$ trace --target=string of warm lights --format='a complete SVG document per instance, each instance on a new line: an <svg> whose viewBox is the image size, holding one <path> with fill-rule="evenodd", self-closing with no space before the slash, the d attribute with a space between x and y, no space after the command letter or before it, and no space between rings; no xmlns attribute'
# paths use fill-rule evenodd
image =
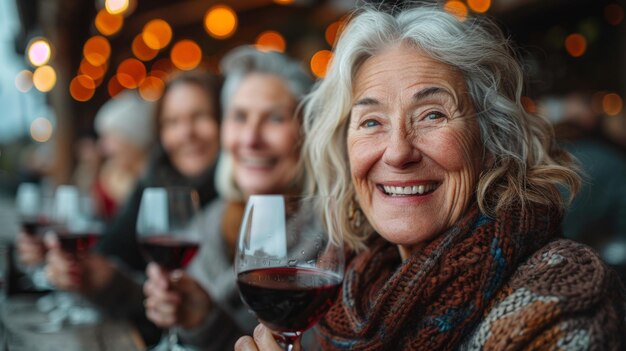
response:
<svg viewBox="0 0 626 351"><path fill-rule="evenodd" d="M161 97L167 77L173 70L190 70L217 58L204 56L200 44L188 38L177 38L171 25L165 19L157 18L150 19L135 36L131 44L132 57L124 59L115 67L111 67L112 49L109 38L123 31L125 20L133 11L137 4L137 0L99 0L101 8L97 11L93 24L98 33L85 40L82 51L83 57L75 75L71 80L68 88L70 96L77 102L90 102L99 86L103 85L110 96L114 97L125 89L137 89L142 98L153 102ZM56 85L57 73L50 63L54 56L54 48L46 38L40 37L31 40L26 51L26 56L33 69L19 71L15 78L15 88L24 94L34 87L42 93L50 92ZM239 21L237 12L228 5L222 3L211 6L204 14L202 25L207 34L215 40L224 40L232 37L237 32ZM594 25L581 25L581 31L567 33L563 29L546 33L564 52L574 59L583 58L594 40ZM342 18L327 24L323 35L329 47L314 52L309 61L310 70L317 78L323 78L333 54L332 50L346 20ZM492 0L449 0L442 6L462 22L471 14L484 14L492 8ZM284 36L276 30L265 30L258 34L252 44L260 51L286 52L288 43ZM609 116L621 114L623 107L622 97L614 92L597 92L602 96L597 97L603 113ZM611 3L604 8L604 18L609 25L617 26L624 22L624 10L618 3ZM31 134L35 140L42 140L40 131L47 130L42 121L38 121L36 127L31 126ZM528 111L535 112L537 107L532 99L525 96L521 101ZM294 0L273 0L277 5L292 5ZM109 67L111 71L109 79L105 81ZM39 133L36 139L33 133L35 129Z"/></svg>

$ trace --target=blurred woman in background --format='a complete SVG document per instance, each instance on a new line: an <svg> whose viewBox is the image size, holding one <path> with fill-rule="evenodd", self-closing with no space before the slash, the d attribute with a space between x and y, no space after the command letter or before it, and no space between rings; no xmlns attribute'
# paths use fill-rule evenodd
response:
<svg viewBox="0 0 626 351"><path fill-rule="evenodd" d="M225 112L222 124L222 152L218 163L217 186L220 197L210 205L196 224L202 236L201 250L186 272L178 272L168 277L155 263L148 266L148 280L145 285L147 317L161 327L184 326L179 333L185 343L212 350L232 349L238 337L251 331L256 322L239 299L233 267L234 250L247 197L257 194L295 194L302 190L298 166L301 141L301 119L296 112L297 104L313 83L297 62L277 53L262 53L248 47L240 47L225 56L221 64L225 79L221 100Z"/></svg>
<svg viewBox="0 0 626 351"><path fill-rule="evenodd" d="M98 214L105 219L112 219L119 207L124 204L140 177L144 174L148 161L149 154L152 149L154 139L154 104L143 100L136 91L124 91L101 107L96 116L94 122L95 129L99 136L98 145L104 160L92 185L94 198Z"/></svg>
<svg viewBox="0 0 626 351"><path fill-rule="evenodd" d="M135 272L142 276L146 263L140 252L136 236L136 222L143 190L147 187L182 186L192 187L198 191L201 205L205 205L215 197L214 182L214 166L219 150L219 125L220 108L218 100L219 86L215 78L200 72L186 72L173 77L167 84L156 110L157 133L159 141L146 172L112 223L107 226L95 252L79 262L63 252L55 241L51 240L47 257L47 274L51 282L60 289L80 291L112 315L133 319L140 328L145 325L145 313L142 305L143 295L134 275L129 273ZM142 329L145 337L149 331Z"/></svg>

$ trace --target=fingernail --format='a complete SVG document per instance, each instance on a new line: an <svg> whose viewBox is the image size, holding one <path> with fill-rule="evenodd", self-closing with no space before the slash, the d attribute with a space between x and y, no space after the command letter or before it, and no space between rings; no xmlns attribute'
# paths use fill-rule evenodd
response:
<svg viewBox="0 0 626 351"><path fill-rule="evenodd" d="M254 337L257 338L261 337L264 332L265 329L263 325L264 324L260 324L256 326L253 332Z"/></svg>

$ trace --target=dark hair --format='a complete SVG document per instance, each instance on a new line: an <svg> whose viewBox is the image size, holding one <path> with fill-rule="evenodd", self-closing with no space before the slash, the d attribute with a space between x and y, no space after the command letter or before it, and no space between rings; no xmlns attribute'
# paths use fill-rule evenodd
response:
<svg viewBox="0 0 626 351"><path fill-rule="evenodd" d="M163 109L163 105L166 95L173 87L185 84L195 85L202 89L205 93L207 98L211 100L213 108L213 116L216 122L220 125L222 111L220 101L220 93L222 81L216 76L205 71L197 70L193 70L191 71L183 71L175 73L167 80L162 96L157 102L155 112L156 128L157 136L160 135L161 127L161 116Z"/></svg>

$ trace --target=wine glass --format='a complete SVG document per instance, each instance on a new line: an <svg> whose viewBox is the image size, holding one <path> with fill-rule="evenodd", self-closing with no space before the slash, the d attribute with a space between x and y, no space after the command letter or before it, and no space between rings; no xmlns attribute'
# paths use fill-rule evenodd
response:
<svg viewBox="0 0 626 351"><path fill-rule="evenodd" d="M343 279L344 265L343 244L332 220L334 209L334 201L328 197L320 196L298 197L275 195L256 195L249 198L244 214L235 259L235 265L239 290L242 299L259 320L271 330L276 340L286 350L292 350L294 344L304 331L314 325L327 311L333 304Z"/></svg>
<svg viewBox="0 0 626 351"><path fill-rule="evenodd" d="M18 217L21 224L22 232L29 236L45 249L43 241L43 234L49 229L52 224L52 196L46 196L39 185L34 183L21 183L18 187L15 201ZM53 288L45 276L44 267L44 262L33 265L24 265L20 267L26 275L20 284L39 291L47 291ZM37 307L41 312L47 313L55 307L54 298L45 294L36 301Z"/></svg>
<svg viewBox="0 0 626 351"><path fill-rule="evenodd" d="M41 234L43 228L50 224L50 219L45 211L42 194L38 185L34 183L21 183L18 187L16 195L16 205L17 211L21 224L23 232L29 235L33 235Z"/></svg>
<svg viewBox="0 0 626 351"><path fill-rule="evenodd" d="M147 260L157 263L164 271L169 272L180 269L184 269L191 261L199 249L199 243L198 236L191 224L198 211L199 198L197 193L189 188L181 187L171 187L167 188L145 188L142 197L137 222L137 230L140 249ZM182 351L192 349L181 344L178 339L177 328L170 328L157 345L151 349L160 351L171 350Z"/></svg>
<svg viewBox="0 0 626 351"><path fill-rule="evenodd" d="M55 234L62 251L70 255L73 260L83 260L88 251L94 247L99 239L102 231L102 224L93 219L93 215L89 210L89 206L85 206L85 199L81 197L80 193L77 187L69 185L62 185L57 188L54 198L53 223L49 229ZM49 322L39 329L43 332L56 332L66 323L74 325L87 325L94 324L100 321L100 314L85 298L74 292L57 290L54 295L55 301L55 306L49 313Z"/></svg>

